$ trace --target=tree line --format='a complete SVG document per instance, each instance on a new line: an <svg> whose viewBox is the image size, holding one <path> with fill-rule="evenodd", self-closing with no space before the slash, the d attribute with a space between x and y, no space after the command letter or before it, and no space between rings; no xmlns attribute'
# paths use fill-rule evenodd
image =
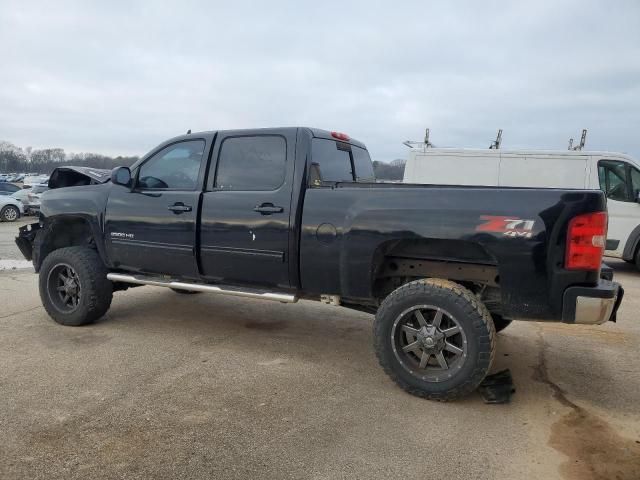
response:
<svg viewBox="0 0 640 480"><path fill-rule="evenodd" d="M390 180L401 181L403 178L406 161L401 159L398 159L388 163L377 161L373 162L374 171L377 179L382 180Z"/></svg>
<svg viewBox="0 0 640 480"><path fill-rule="evenodd" d="M111 169L117 166L130 166L138 160L138 156L119 156L113 157L92 153L68 153L62 148L33 149L30 147L22 148L5 141L0 141L0 173L29 173L50 174L56 167L69 165L80 166L85 166L102 169Z"/></svg>
<svg viewBox="0 0 640 480"><path fill-rule="evenodd" d="M62 148L33 149L30 147L22 148L5 141L0 141L0 173L29 173L50 174L56 167L69 165L80 166L85 166L102 169L111 169L117 166L130 166L138 160L138 156L119 156L113 157L92 153L68 153ZM377 179L402 181L405 162L401 160L395 160L390 163L374 161L373 166Z"/></svg>

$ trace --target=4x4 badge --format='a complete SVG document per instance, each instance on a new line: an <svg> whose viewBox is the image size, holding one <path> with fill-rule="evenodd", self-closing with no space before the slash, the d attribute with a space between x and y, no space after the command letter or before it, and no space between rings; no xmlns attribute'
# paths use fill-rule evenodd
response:
<svg viewBox="0 0 640 480"><path fill-rule="evenodd" d="M479 232L488 232L501 233L506 236L512 237L531 238L533 229L535 224L535 220L525 219L509 216L501 216L481 215L479 220L484 220L485 222L477 226L475 230Z"/></svg>

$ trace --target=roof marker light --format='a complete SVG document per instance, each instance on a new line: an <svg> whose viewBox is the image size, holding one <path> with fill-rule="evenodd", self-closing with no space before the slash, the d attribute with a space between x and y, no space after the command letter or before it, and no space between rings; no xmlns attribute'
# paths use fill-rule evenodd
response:
<svg viewBox="0 0 640 480"><path fill-rule="evenodd" d="M332 131L331 134L331 136L339 140L345 141L349 141L351 139L350 138L347 134L339 132Z"/></svg>

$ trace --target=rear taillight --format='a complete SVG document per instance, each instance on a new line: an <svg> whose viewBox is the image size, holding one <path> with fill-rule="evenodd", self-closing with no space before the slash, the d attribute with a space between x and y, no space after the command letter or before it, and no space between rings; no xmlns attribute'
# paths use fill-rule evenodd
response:
<svg viewBox="0 0 640 480"><path fill-rule="evenodd" d="M567 243L565 263L565 268L571 270L591 270L595 271L600 269L606 241L607 229L607 212L596 212L580 215L575 217L570 221L567 236Z"/></svg>

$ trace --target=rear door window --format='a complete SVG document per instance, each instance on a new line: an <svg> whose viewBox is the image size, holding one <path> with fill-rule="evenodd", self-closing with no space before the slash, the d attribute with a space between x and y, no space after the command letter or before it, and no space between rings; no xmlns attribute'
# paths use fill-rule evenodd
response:
<svg viewBox="0 0 640 480"><path fill-rule="evenodd" d="M261 135L259 136L230 137L223 140L220 150L215 183L215 188L222 190L257 191L271 191L276 190L284 183L286 164L286 142L284 137L273 135Z"/></svg>

